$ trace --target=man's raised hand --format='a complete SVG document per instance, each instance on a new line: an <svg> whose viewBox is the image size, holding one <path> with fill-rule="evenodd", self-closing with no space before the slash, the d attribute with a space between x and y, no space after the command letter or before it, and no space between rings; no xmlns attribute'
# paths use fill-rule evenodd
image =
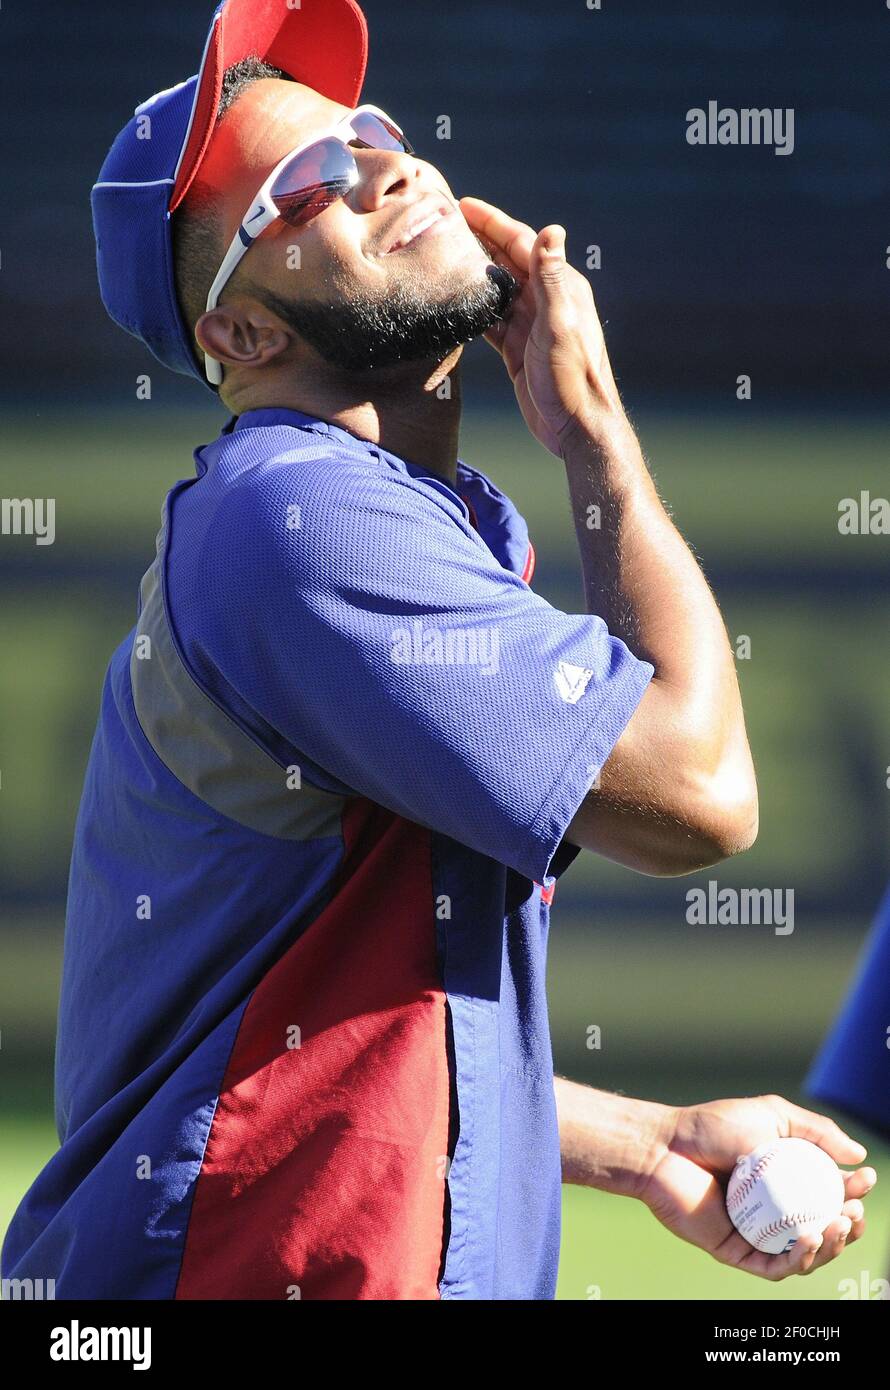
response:
<svg viewBox="0 0 890 1390"><path fill-rule="evenodd" d="M494 263L506 267L521 284L505 319L485 333L486 340L500 352L515 389L518 402L530 432L553 454L562 458L568 442L586 434L595 434L605 421L624 418L589 281L565 261L565 229L553 223L538 232L490 204L474 197L463 197L459 206L469 226L486 248Z"/></svg>

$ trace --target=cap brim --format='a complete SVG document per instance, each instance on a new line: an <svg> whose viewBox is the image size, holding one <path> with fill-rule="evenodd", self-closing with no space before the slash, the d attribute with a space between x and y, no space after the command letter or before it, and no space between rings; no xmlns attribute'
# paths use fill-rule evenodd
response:
<svg viewBox="0 0 890 1390"><path fill-rule="evenodd" d="M177 167L168 210L173 211L186 195L200 167L210 141L221 96L223 76L227 69L252 54L333 100L351 107L357 105L363 84L368 54L368 35L364 16L355 0L302 0L302 8L291 8L282 0L225 0L214 14L204 51L190 122Z"/></svg>

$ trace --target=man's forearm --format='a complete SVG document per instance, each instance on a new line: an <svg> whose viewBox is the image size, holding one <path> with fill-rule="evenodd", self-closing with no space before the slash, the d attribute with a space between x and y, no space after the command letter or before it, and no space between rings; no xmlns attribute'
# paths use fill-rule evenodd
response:
<svg viewBox="0 0 890 1390"><path fill-rule="evenodd" d="M631 721L603 774L601 795L583 807L575 841L646 872L651 863L667 863L669 871L688 872L753 843L757 820L756 787L732 651L719 609L698 563L662 505L632 429L620 409L612 407L570 433L562 446L583 572L587 605L637 656L649 661L656 671L639 714ZM627 843L628 812L634 817L635 843Z"/></svg>
<svg viewBox="0 0 890 1390"><path fill-rule="evenodd" d="M693 692L702 709L724 709L734 717L740 708L734 662L723 619L701 568L661 503L631 424L620 411L604 414L597 425L579 431L565 445L564 459L583 574L587 609L603 618L610 630L655 667L657 678L677 689Z"/></svg>
<svg viewBox="0 0 890 1390"><path fill-rule="evenodd" d="M554 1083L559 1126L563 1182L592 1187L619 1195L638 1196L663 1150L663 1136L670 1107L602 1091L557 1077Z"/></svg>

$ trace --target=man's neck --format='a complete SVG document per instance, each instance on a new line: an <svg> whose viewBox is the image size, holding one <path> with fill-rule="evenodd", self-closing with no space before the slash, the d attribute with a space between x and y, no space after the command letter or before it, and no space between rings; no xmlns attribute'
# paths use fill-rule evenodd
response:
<svg viewBox="0 0 890 1390"><path fill-rule="evenodd" d="M294 409L337 426L453 483L456 479L461 409L461 389L459 365L459 349L431 372L428 365L406 379L404 368L398 374L381 372L359 383L354 378L345 382L330 373L314 381L274 379L227 393L227 404L237 416L253 409L270 408Z"/></svg>

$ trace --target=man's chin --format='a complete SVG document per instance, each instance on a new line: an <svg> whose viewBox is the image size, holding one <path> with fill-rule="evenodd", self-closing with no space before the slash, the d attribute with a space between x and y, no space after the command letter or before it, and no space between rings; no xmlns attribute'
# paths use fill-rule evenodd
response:
<svg viewBox="0 0 890 1390"><path fill-rule="evenodd" d="M439 324L442 334L437 345L438 352L449 351L480 338L492 327L507 316L514 298L520 287L513 275L502 267L490 262L484 266L482 275L466 288L463 293L454 296L440 315ZM449 329L453 330L452 336L448 336Z"/></svg>
<svg viewBox="0 0 890 1390"><path fill-rule="evenodd" d="M464 271L462 284L452 282L448 289L442 284L438 298L430 296L436 276L414 277L392 287L388 294L369 296L356 294L338 304L285 301L267 290L260 293L265 303L334 368L350 373L373 372L412 362L442 360L459 347L477 339L506 315L519 285L509 271L485 260L469 281Z"/></svg>

